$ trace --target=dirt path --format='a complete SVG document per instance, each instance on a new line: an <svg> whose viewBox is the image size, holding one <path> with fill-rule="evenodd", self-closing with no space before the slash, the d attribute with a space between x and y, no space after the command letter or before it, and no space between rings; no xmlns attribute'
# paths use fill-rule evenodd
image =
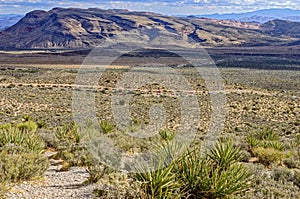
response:
<svg viewBox="0 0 300 199"><path fill-rule="evenodd" d="M14 87L18 86L22 87L47 87L66 88L70 88L75 89L73 88L84 89L100 89L98 90L108 89L114 91L119 90L121 89L117 89L110 87L97 86L89 85L67 84L63 84L43 83L0 83L0 87ZM248 89L226 89L225 92L227 94L233 93L248 94L264 95L271 96L274 94L267 91L256 90ZM158 90L135 89L129 90L131 89L125 89L123 90L130 91L135 91L143 93L161 93L165 92L169 93L173 91L170 90L166 90L162 91ZM209 94L214 92L204 91L205 90L195 92L194 90L187 90L178 92L185 92L188 94ZM224 92L222 91L216 91L219 92Z"/></svg>
<svg viewBox="0 0 300 199"><path fill-rule="evenodd" d="M84 185L84 181L88 178L89 175L84 168L78 167L73 167L69 170L64 172L57 172L57 166L51 166L46 173L43 180L31 181L21 183L11 188L11 189L7 195L7 198L12 199L19 199L23 198L30 199L51 199L55 198L64 199L76 198L80 199L84 198L87 199L96 197L92 193L95 188L101 186L98 184L94 184Z"/></svg>

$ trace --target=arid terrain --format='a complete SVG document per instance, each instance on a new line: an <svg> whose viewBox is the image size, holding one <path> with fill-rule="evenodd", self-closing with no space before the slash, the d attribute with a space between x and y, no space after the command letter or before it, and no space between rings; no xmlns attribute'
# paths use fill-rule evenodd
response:
<svg viewBox="0 0 300 199"><path fill-rule="evenodd" d="M240 147L244 155L242 162L254 172L254 185L246 192L239 194L239 198L296 198L300 196L299 179L296 175L300 168L299 154L300 110L300 67L298 50L291 51L279 49L271 52L264 48L217 48L215 49L207 49L217 66L224 81L226 97L226 117L224 129L220 136L221 140L231 139L236 147ZM1 123L18 123L29 117L39 125L38 131L48 145L46 150L61 154L50 161L60 161L54 170L68 168L67 163L76 166L81 166L78 160L62 154L57 136L56 130L73 121L72 98L73 92L76 88L76 77L84 59L90 51L74 51L70 50L66 52L40 52L16 51L4 52L0 54L1 71L0 69L1 104L0 109ZM149 74L153 60L151 54L134 57L124 56L115 61L110 68L103 73L95 88L86 88L95 93L96 113L100 121L107 121L115 129L107 136L114 140L114 144L129 154L142 152L151 148L150 140L145 140L134 138L129 139L117 129L111 110L111 97L120 78L127 71L124 66L146 65L142 72ZM138 126L148 124L149 120L148 114L150 106L156 103L163 103L167 114L167 123L165 127L174 131L180 120L179 102L171 91L158 84L154 84L130 91L133 96L130 103L132 120L134 124L132 131ZM201 113L201 118L197 127L197 132L194 142L201 143L207 131L210 121L211 108L210 93L203 79L196 72L194 67L182 65L179 59L165 55L156 55L155 62L163 63L172 67L186 78L193 88L192 94L197 96ZM275 160L271 159L264 160L259 153L253 152L253 144L249 139L253 133L265 129L271 129L274 135L278 136L275 141L279 146L278 152L281 158ZM46 193L44 183L51 183L46 180L52 179L56 172L49 170L46 178L18 186L14 188L17 193L9 193L10 198L26 197L37 198ZM91 188L81 189L79 182L77 192L67 191L68 184L51 188L54 192L58 191L71 197L77 198L82 197L80 190L88 192L86 197L92 197L92 190L103 189L95 185ZM76 175L72 172L75 168L64 174L69 176ZM119 184L111 186L121 186L119 191L127 188ZM87 180L89 174L84 174ZM157 136L151 140L158 140ZM55 197L62 197L62 195L55 195Z"/></svg>
<svg viewBox="0 0 300 199"><path fill-rule="evenodd" d="M276 19L265 22L266 18L257 17L264 23L189 17L167 16L151 12L141 12L113 9L106 10L95 8L86 9L72 8L54 8L48 11L37 10L29 12L15 24L0 30L0 198L142 198L148 199L199 198L203 199L236 198L260 198L265 199L300 198L300 44L299 23Z"/></svg>

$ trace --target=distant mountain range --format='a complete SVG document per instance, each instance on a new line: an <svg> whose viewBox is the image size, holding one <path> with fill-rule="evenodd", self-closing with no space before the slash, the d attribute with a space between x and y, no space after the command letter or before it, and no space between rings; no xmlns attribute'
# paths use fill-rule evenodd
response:
<svg viewBox="0 0 300 199"><path fill-rule="evenodd" d="M106 10L94 8L87 9L67 8L55 8L49 11L36 10L28 13L19 21L14 25L0 32L0 49L7 49L58 48L92 48L100 44L103 40L108 39L114 40L122 38L132 42L146 41L150 43L172 45L186 45L191 42L210 47L227 46L283 46L300 45L300 22L292 22L281 20L273 20L263 24L248 22L197 18L177 17L166 16L159 14L148 12L137 12L125 10Z"/></svg>
<svg viewBox="0 0 300 199"><path fill-rule="evenodd" d="M0 30L2 30L11 26L18 22L24 15L10 14L0 14Z"/></svg>
<svg viewBox="0 0 300 199"><path fill-rule="evenodd" d="M265 23L265 22L277 19L285 20L289 21L300 22L300 10L284 9L263 9L265 10L260 10L251 12L241 13L221 14L200 15L193 15L196 17L200 17L217 19L222 20L236 20L246 22L254 22ZM189 16L192 17L194 16Z"/></svg>

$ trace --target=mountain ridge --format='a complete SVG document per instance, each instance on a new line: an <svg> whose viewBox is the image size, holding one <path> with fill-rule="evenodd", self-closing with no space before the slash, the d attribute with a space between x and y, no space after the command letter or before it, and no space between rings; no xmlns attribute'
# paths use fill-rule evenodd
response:
<svg viewBox="0 0 300 199"><path fill-rule="evenodd" d="M193 15L196 17L212 18L222 20L236 20L244 22L252 22L265 23L272 20L279 19L289 21L300 22L300 10L286 9L261 9L263 10L259 10L250 12L239 13L235 13L217 14L219 13L214 14L198 15Z"/></svg>
<svg viewBox="0 0 300 199"><path fill-rule="evenodd" d="M174 17L150 12L140 12L124 10L105 10L97 8L82 9L76 8L54 8L50 11L36 10L28 13L14 25L0 32L0 49L24 49L47 48L92 48L100 44L103 40L108 39L124 38L132 42L145 41L151 43L174 45L187 45L192 42L205 46L251 46L288 45L297 44L300 39L297 28L291 27L300 27L300 23L295 22L275 21L261 25L257 23L236 21L195 18Z"/></svg>

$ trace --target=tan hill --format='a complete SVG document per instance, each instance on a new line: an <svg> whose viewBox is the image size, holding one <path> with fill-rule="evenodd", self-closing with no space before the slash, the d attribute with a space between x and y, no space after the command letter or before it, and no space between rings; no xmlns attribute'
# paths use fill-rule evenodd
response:
<svg viewBox="0 0 300 199"><path fill-rule="evenodd" d="M117 37L129 39L133 42L143 41L173 45L184 45L192 41L200 44L204 46L232 46L236 45L240 46L285 45L285 44L298 41L297 36L290 34L283 36L280 34L275 34L271 31L272 27L267 24L261 25L257 23L249 23L236 21L207 19L199 18L185 18L164 16L159 14L147 12L133 12L125 10L105 10L93 8L87 9L65 8L55 8L49 11L43 11L39 10L30 12L16 24L0 33L0 48L5 49L13 49L17 48L21 49L36 48L91 48L100 44L105 38L109 38L113 39ZM299 27L299 22L294 25Z"/></svg>
<svg viewBox="0 0 300 199"><path fill-rule="evenodd" d="M262 25L261 28L264 32L275 36L285 36L296 37L300 38L300 24L299 22L295 22L287 21L277 19L268 22Z"/></svg>

